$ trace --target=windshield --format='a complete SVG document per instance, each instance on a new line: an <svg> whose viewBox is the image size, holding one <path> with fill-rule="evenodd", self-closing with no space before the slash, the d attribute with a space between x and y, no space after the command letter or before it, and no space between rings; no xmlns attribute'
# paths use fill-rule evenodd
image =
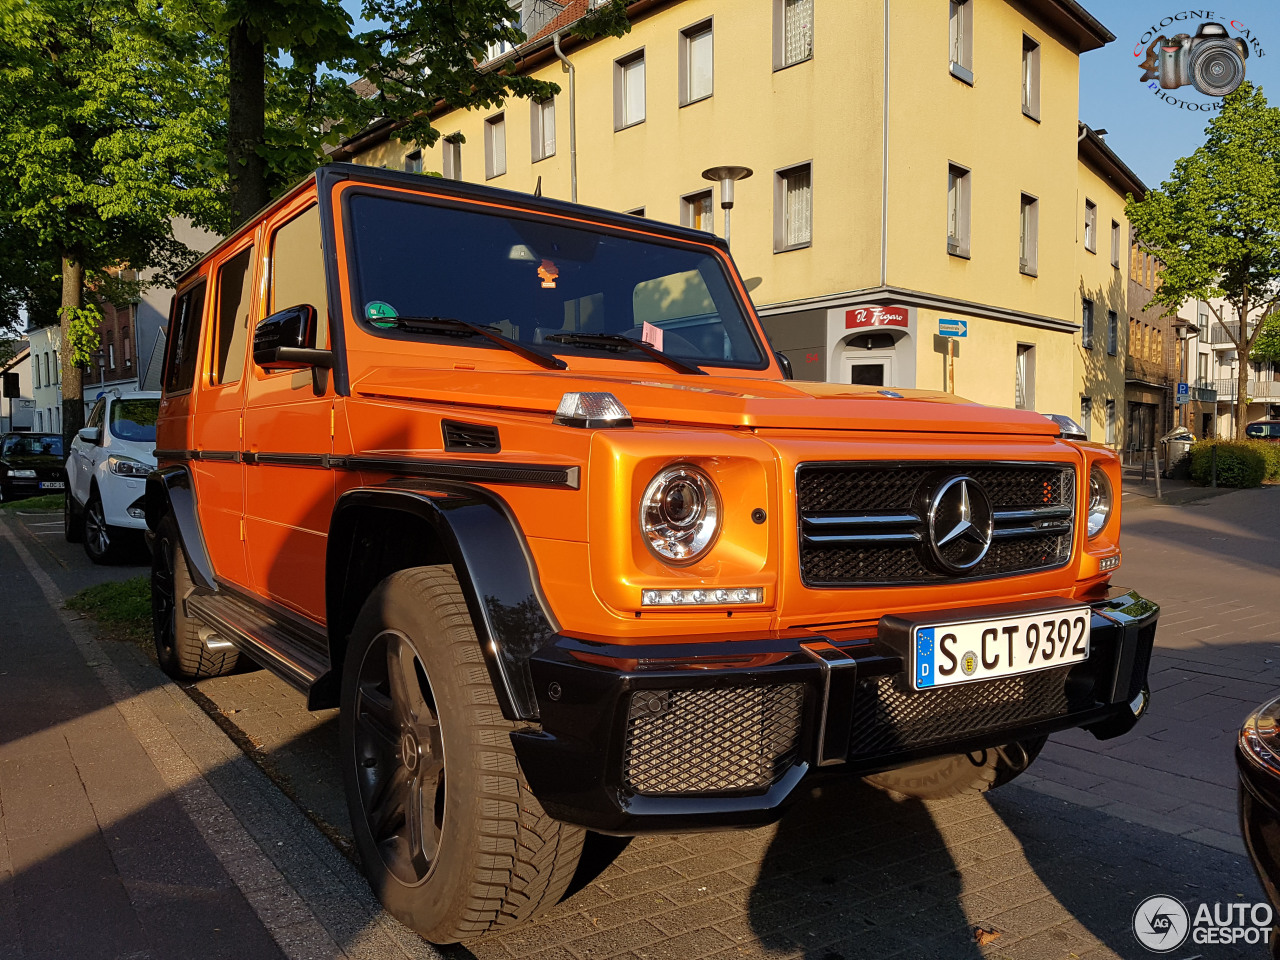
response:
<svg viewBox="0 0 1280 960"><path fill-rule="evenodd" d="M353 286L362 321L368 326L387 328L395 317L448 317L494 328L508 337L564 355L600 355L598 345L547 338L577 333L621 335L648 342L669 355L714 365L761 367L765 362L754 332L730 286L728 277L717 257L695 249L595 230L359 193L349 205L354 254ZM645 361L642 352L614 353L613 357ZM437 331L432 338L457 338L457 332ZM476 336L466 341L468 346L490 347ZM388 335L405 337L402 331L388 330Z"/></svg>
<svg viewBox="0 0 1280 960"><path fill-rule="evenodd" d="M128 399L115 401L111 406L110 422L109 426L111 434L118 439L126 441L143 442L154 442L156 438L156 423L159 411L159 399Z"/></svg>
<svg viewBox="0 0 1280 960"><path fill-rule="evenodd" d="M57 435L34 435L30 436L13 436L6 438L2 452L5 457L16 456L53 456L61 458L63 454L62 437Z"/></svg>

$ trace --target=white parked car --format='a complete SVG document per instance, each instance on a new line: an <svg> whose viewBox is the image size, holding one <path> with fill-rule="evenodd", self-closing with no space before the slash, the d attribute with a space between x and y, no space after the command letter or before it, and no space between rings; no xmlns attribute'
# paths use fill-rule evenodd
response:
<svg viewBox="0 0 1280 960"><path fill-rule="evenodd" d="M68 542L83 542L88 557L96 563L110 563L117 559L130 540L135 546L146 527L144 507L146 475L156 467L154 452L160 397L159 392L113 392L96 400L83 427L73 440L66 464L68 482L64 513L64 530Z"/></svg>

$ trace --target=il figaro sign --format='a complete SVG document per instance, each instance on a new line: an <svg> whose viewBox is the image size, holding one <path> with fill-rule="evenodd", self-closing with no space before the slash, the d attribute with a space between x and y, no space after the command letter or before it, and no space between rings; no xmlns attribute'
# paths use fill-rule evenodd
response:
<svg viewBox="0 0 1280 960"><path fill-rule="evenodd" d="M874 305L874 306L857 307L847 310L845 316L845 329L854 329L864 327L873 327L890 326L904 328L909 328L909 311L907 307Z"/></svg>

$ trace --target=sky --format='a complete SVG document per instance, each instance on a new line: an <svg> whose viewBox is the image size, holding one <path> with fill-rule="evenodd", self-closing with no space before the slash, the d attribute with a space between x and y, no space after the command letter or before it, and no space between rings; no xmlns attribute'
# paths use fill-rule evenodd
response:
<svg viewBox="0 0 1280 960"><path fill-rule="evenodd" d="M1206 17L1222 24L1232 37L1241 35L1231 21L1252 32L1265 56L1258 56L1253 48L1245 61L1246 79L1264 87L1272 105L1280 105L1280 4L1275 0L1228 0L1220 6L1162 0L1081 0L1086 9L1116 35L1116 40L1080 58L1080 119L1091 127L1107 129L1106 142L1148 187L1158 187L1171 174L1175 160L1191 153L1204 142L1204 130L1213 113L1172 106L1139 80L1147 46L1158 34L1195 33L1201 17L1159 28L1162 19L1184 11L1212 11L1214 17ZM1189 86L1163 92L1177 100L1206 105L1214 101ZM1134 48L1153 26L1157 29L1135 57Z"/></svg>

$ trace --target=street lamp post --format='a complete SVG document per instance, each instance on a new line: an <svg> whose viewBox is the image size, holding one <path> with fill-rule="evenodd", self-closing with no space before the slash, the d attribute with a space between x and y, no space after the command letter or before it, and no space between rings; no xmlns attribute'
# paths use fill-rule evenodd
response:
<svg viewBox="0 0 1280 960"><path fill-rule="evenodd" d="M734 204L734 185L736 181L752 177L753 171L746 166L725 165L706 169L702 173L703 179L720 183L720 204L724 211L724 236L727 246L730 242L730 211Z"/></svg>

